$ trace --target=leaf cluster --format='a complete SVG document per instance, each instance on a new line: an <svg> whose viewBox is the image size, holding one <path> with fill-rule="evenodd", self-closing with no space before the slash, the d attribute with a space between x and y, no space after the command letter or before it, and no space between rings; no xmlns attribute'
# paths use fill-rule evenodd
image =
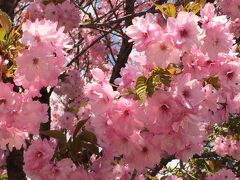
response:
<svg viewBox="0 0 240 180"><path fill-rule="evenodd" d="M57 140L57 147L54 155L52 160L59 160L65 158L71 158L75 164L82 164L86 166L88 166L89 160L91 155L94 154L99 155L99 149L97 145L97 139L95 135L95 134L90 131L87 130L84 126L87 121L88 120L83 120L79 121L75 128L75 130L72 136L68 139L67 137L70 136L66 131L62 130L55 130L41 131L40 134L48 136Z"/></svg>
<svg viewBox="0 0 240 180"><path fill-rule="evenodd" d="M171 80L173 76L181 73L181 68L175 65L171 65L167 68L163 68L155 67L151 72L149 77L141 76L137 78L135 86L135 91L136 95L139 100L144 101L148 96L152 96L158 86L162 85L166 86L170 86Z"/></svg>

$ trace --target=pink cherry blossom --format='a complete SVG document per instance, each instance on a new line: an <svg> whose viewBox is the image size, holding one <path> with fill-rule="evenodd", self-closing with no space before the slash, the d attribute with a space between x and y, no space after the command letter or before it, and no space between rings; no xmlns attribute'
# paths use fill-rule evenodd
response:
<svg viewBox="0 0 240 180"><path fill-rule="evenodd" d="M21 40L22 43L26 45L33 46L35 46L42 43L48 43L50 46L50 44L55 47L62 48L63 48L68 44L69 40L68 41L68 36L63 33L64 28L57 28L57 24L55 21L55 23L51 21L47 20L36 20L35 22L27 21L23 24L23 36Z"/></svg>
<svg viewBox="0 0 240 180"><path fill-rule="evenodd" d="M38 140L33 141L32 145L29 148L24 154L24 162L25 162L24 166L24 170L30 177L33 176L37 175L39 172L41 170L49 163L54 153L54 150L48 142L47 140L43 140L38 139Z"/></svg>
<svg viewBox="0 0 240 180"><path fill-rule="evenodd" d="M227 53L230 51L233 44L233 36L226 31L223 27L219 26L213 26L215 27L208 28L206 31L206 36L204 39L203 47L203 51L207 53L208 54L210 58L216 58L219 52Z"/></svg>
<svg viewBox="0 0 240 180"><path fill-rule="evenodd" d="M176 19L174 18L168 18L167 23L167 29L168 33L172 36L173 40L176 44L178 46L182 48L183 48L184 51L188 51L193 47L198 47L199 45L200 39L202 34L202 30L200 28L197 23L199 20L198 16L195 15L190 13L183 12L179 12L179 13Z"/></svg>
<svg viewBox="0 0 240 180"><path fill-rule="evenodd" d="M154 41L154 37L162 34L162 30L160 26L156 23L154 21L153 17L149 14L147 14L145 18L139 17L133 19L133 25L129 26L126 31L126 33L135 43L136 50L143 51L151 41Z"/></svg>
<svg viewBox="0 0 240 180"><path fill-rule="evenodd" d="M178 51L167 37L162 37L162 39L155 43L151 43L147 48L145 52L146 53L147 61L151 62L152 63L161 67L166 67L171 63L173 63L178 64L180 61L180 52Z"/></svg>
<svg viewBox="0 0 240 180"><path fill-rule="evenodd" d="M27 9L27 13L29 13L30 19L33 22L37 19L41 20L45 18L48 20L55 21L53 22L58 22L58 28L60 27L64 27L66 32L70 31L77 27L79 22L80 22L80 15L78 10L74 5L73 3L67 0L62 2L63 3L56 4L52 3L44 4L42 1L38 0L34 0Z"/></svg>
<svg viewBox="0 0 240 180"><path fill-rule="evenodd" d="M188 74L184 74L178 77L177 77L176 81L181 82L177 84L173 88L173 92L175 97L179 99L184 106L188 108L193 108L204 100L204 93L201 87L201 82L195 79L191 79L191 74L187 73Z"/></svg>
<svg viewBox="0 0 240 180"><path fill-rule="evenodd" d="M28 50L24 50L21 55L18 56L17 61L18 67L15 73L16 76L15 81L17 85L23 85L26 89L31 89L31 85L32 86L37 89L39 89L42 87L46 87L52 85L56 85L57 83L57 78L59 74L63 71L65 59L62 53L58 54L60 52L56 52L52 47L46 46L39 46L41 47L43 51L39 51L39 47L35 46L36 47L32 47Z"/></svg>
<svg viewBox="0 0 240 180"><path fill-rule="evenodd" d="M227 169L220 169L218 172L212 175L206 177L206 180L217 180L221 179L232 180L238 180L238 179L231 170Z"/></svg>

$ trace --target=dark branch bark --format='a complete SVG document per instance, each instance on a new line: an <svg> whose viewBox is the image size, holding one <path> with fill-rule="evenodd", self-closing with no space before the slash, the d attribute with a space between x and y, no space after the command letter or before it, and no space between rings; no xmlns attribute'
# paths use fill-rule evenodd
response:
<svg viewBox="0 0 240 180"><path fill-rule="evenodd" d="M14 18L14 11L16 7L20 0L0 0L0 9L8 14L13 21Z"/></svg>
<svg viewBox="0 0 240 180"><path fill-rule="evenodd" d="M10 152L7 158L7 167L8 179L11 180L26 180L26 176L23 170L23 149L19 150L13 149L12 152Z"/></svg>
<svg viewBox="0 0 240 180"><path fill-rule="evenodd" d="M147 13L154 13L156 12L155 8L150 8L150 9L146 11L133 14L129 14L123 17L119 18L115 20L107 21L109 22L99 23L83 24L82 24L78 27L83 28L90 28L105 27L111 27L112 25L120 23L127 19L133 19L131 18L142 16L146 14Z"/></svg>
<svg viewBox="0 0 240 180"><path fill-rule="evenodd" d="M104 34L100 36L89 45L80 52L77 54L75 56L68 64L67 67L71 66L73 63L78 61L79 57L83 55L83 54L87 52L87 50L93 46L103 38L109 34L109 32L110 34L112 30L110 30L104 33Z"/></svg>
<svg viewBox="0 0 240 180"><path fill-rule="evenodd" d="M44 123L41 123L40 126L40 131L43 131L50 130L51 122L51 114L50 101L50 97L52 93L53 89L53 87L48 93L47 88L42 88L40 92L42 96L39 99L40 102L44 104L47 104L49 106L48 111L48 122ZM39 135L42 137L40 138L45 138L49 139L49 137L44 135Z"/></svg>
<svg viewBox="0 0 240 180"><path fill-rule="evenodd" d="M209 3L208 2L210 3L214 3L216 1L214 0L208 0L205 2Z"/></svg>
<svg viewBox="0 0 240 180"><path fill-rule="evenodd" d="M120 77L120 72L121 68L125 67L125 63L126 64L130 53L131 53L133 45L134 44L129 42L128 43L129 39L125 33L122 38L122 45L119 52L116 64L115 65L113 68L112 74L110 79L110 83L114 84L114 80L119 77ZM126 15L130 15L134 14L134 6L135 0L126 0L125 3L125 9ZM125 19L125 26L127 27L131 25L132 23L132 17Z"/></svg>

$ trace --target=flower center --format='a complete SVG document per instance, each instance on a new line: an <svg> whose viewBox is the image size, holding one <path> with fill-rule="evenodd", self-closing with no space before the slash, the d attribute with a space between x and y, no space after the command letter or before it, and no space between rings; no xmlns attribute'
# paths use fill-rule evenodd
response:
<svg viewBox="0 0 240 180"><path fill-rule="evenodd" d="M124 116L129 116L130 112L129 114L129 110L125 110L124 112Z"/></svg>
<svg viewBox="0 0 240 180"><path fill-rule="evenodd" d="M148 37L148 33L146 32L144 32L143 35L144 38L147 38Z"/></svg>
<svg viewBox="0 0 240 180"><path fill-rule="evenodd" d="M160 47L161 50L163 51L167 50L167 46L165 44L161 44Z"/></svg>
<svg viewBox="0 0 240 180"><path fill-rule="evenodd" d="M38 42L42 41L41 40L40 36L38 35L37 35L33 38Z"/></svg>
<svg viewBox="0 0 240 180"><path fill-rule="evenodd" d="M122 143L124 143L124 144L128 142L128 139L124 137L123 139L122 137Z"/></svg>
<svg viewBox="0 0 240 180"><path fill-rule="evenodd" d="M33 64L36 65L39 63L39 59L38 58L34 58L33 60Z"/></svg>
<svg viewBox="0 0 240 180"><path fill-rule="evenodd" d="M7 102L6 99L0 99L0 105L4 104L4 106Z"/></svg>
<svg viewBox="0 0 240 180"><path fill-rule="evenodd" d="M214 41L214 45L217 46L219 43L220 42L219 39L217 39Z"/></svg>
<svg viewBox="0 0 240 180"><path fill-rule="evenodd" d="M232 80L234 76L234 74L231 70L231 72L227 72L227 75L226 75L229 80Z"/></svg>
<svg viewBox="0 0 240 180"><path fill-rule="evenodd" d="M183 96L187 98L190 97L190 92L188 90L184 90L182 93Z"/></svg>
<svg viewBox="0 0 240 180"><path fill-rule="evenodd" d="M181 31L180 29L180 36L184 38L188 37L189 34L187 30L186 29L182 29Z"/></svg>
<svg viewBox="0 0 240 180"><path fill-rule="evenodd" d="M164 104L161 106L161 110L165 112L167 112L169 108L166 104Z"/></svg>
<svg viewBox="0 0 240 180"><path fill-rule="evenodd" d="M142 152L145 154L149 153L148 152L148 148L145 146L144 148L143 146Z"/></svg>
<svg viewBox="0 0 240 180"><path fill-rule="evenodd" d="M36 156L39 158L41 158L43 156L42 152L37 152Z"/></svg>

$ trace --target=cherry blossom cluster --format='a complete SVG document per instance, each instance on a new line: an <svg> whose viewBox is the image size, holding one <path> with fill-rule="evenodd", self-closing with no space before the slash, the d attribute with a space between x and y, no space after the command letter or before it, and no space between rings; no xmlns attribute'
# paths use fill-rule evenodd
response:
<svg viewBox="0 0 240 180"><path fill-rule="evenodd" d="M78 8L76 8L74 4L70 2L70 0L63 1L62 3L55 4L52 2L46 3L45 4L43 0L34 0L30 5L28 9L27 8L27 13L29 13L29 16L31 21L36 21L34 20L39 19L40 20L46 18L44 19L50 20L54 22L58 22L58 27L60 27L64 26L65 28L65 32L71 31L72 29L77 27L80 22L80 14Z"/></svg>
<svg viewBox="0 0 240 180"><path fill-rule="evenodd" d="M220 169L218 172L212 175L206 177L206 180L218 180L222 179L231 180L239 180L239 178L237 178L231 170L227 169Z"/></svg>
<svg viewBox="0 0 240 180"><path fill-rule="evenodd" d="M30 178L35 179L46 180L63 179L78 180L80 177L87 180L102 180L102 177L112 179L129 179L131 175L131 172L128 166L125 166L120 164L116 164L113 166L114 161L112 161L106 158L101 158L95 159L97 158L93 156L91 159L92 163L92 170L89 174L82 166L77 166L73 163L71 159L67 158L62 159L57 161L53 160L54 151L56 144L54 141L50 141L37 139L33 141L31 145L28 149L24 154L24 160L25 164L23 168L26 173ZM141 175L136 178L138 180L143 180L145 179L143 175Z"/></svg>
<svg viewBox="0 0 240 180"><path fill-rule="evenodd" d="M24 171L28 177L34 180L59 180L63 179L76 180L129 179L144 180L163 159L178 159L182 166L189 165L207 151L215 151L219 158L240 159L240 142L231 136L219 136L210 140L214 127L224 125L230 118L240 114L240 60L236 41L240 34L240 25L239 0L219 0L219 5L208 3L197 14L181 10L176 6L176 15L155 13L159 7L155 9L154 1L137 0L134 5L136 18L125 12L123 1L110 0L96 1L97 5L87 9L89 1L79 3L79 8L72 1L32 0L24 15L23 22L19 27L21 36L19 42L22 49L16 58L0 58L0 71L12 69L13 75L8 78L2 76L0 84L0 166L5 163L6 151L10 152L14 149L24 149ZM126 40L126 34L129 39L129 48L133 42L133 52L113 84L109 83L111 66L118 63L115 58L120 49L118 45ZM237 170L227 166L215 173L211 171L202 173L206 180L224 179L238 180L235 174ZM183 177L178 177L179 173L167 173L164 178L168 180L181 180L187 172L181 171ZM51 121L50 130L40 130L40 124ZM42 101L44 89L53 94L47 98L49 103ZM130 19L126 17L132 17L132 24L125 28L120 27ZM113 10L114 18L106 16ZM74 45L70 49L70 36ZM123 20L118 22L118 16L123 16ZM83 15L79 10L83 5ZM211 163L210 159L205 163Z"/></svg>
<svg viewBox="0 0 240 180"><path fill-rule="evenodd" d="M41 88L56 85L58 81L58 77L65 69L66 60L65 55L64 48L66 48L69 41L68 36L63 33L65 27L57 28L57 23L45 19L43 20L37 20L33 22L29 20L23 23L22 28L23 34L20 40L25 47L19 54L16 60L16 69L13 80L15 84L6 83L0 82L1 90L0 97L1 113L0 132L1 140L0 145L1 149L8 149L12 150L13 147L19 149L25 144L25 140L29 138L29 135L35 135L39 134L40 123L46 123L48 120L48 106L41 103L35 99L33 102L32 97L39 96ZM14 87L16 91L13 91Z"/></svg>
<svg viewBox="0 0 240 180"><path fill-rule="evenodd" d="M234 37L230 30L231 21L225 15L217 16L215 12L215 7L211 4L207 4L200 12L200 17L188 12L179 12L176 18L171 17L167 18L166 26L160 26L153 15L149 14L144 17L137 17L133 19L133 24L127 28L126 32L133 42L136 51L144 54L133 57L121 72L122 77L115 81L119 86L118 91L114 91L112 86L107 81L108 77L99 69L93 69L92 74L95 81L86 87L86 91L92 111L92 117L90 121L90 126L97 136L99 144L107 157L114 157L123 156L122 161L130 167L141 172L146 167L153 167L162 158L172 155L186 162L193 155L202 153L204 141L207 136L205 128L210 124L225 122L230 114L239 113L239 91L240 75L239 59L234 51ZM169 84L163 83L156 87L153 94L143 102L137 100L134 91L138 76L143 76L149 79L157 67L164 69L178 68L171 78Z"/></svg>
<svg viewBox="0 0 240 180"><path fill-rule="evenodd" d="M68 36L63 33L64 27L57 29L57 23L43 19L45 20L37 20L32 23L29 19L24 23L22 28L23 32L23 38L22 36L21 41L27 48L20 53L16 60L17 68L15 72L14 81L18 86L23 86L24 89L29 91L33 96L39 95L39 90L43 87L53 86L57 84L60 73L64 71L65 67L66 61L65 55L63 50L66 46L68 42Z"/></svg>
<svg viewBox="0 0 240 180"><path fill-rule="evenodd" d="M230 17L231 17L232 21L233 21L230 28L231 28L231 30L236 36L240 36L240 11L239 13L240 6L240 2L237 0L227 0L229 1L223 0L219 0L219 2L220 8L222 12Z"/></svg>
<svg viewBox="0 0 240 180"><path fill-rule="evenodd" d="M96 43L90 48L89 49L89 53L87 58L89 58L89 63L90 61L91 68L97 67L102 69L104 70L108 69L105 67L106 61L105 62L106 56L106 54L110 53L106 50L104 43L101 41L97 43ZM94 41L99 38L99 32L94 30L90 31L89 29L83 29L81 33L83 38L84 38L85 42L84 46L81 48L86 48L86 47L91 45ZM84 62L84 58L86 58L87 57L82 57L80 58L79 59L79 63ZM117 52L112 52L115 53Z"/></svg>
<svg viewBox="0 0 240 180"><path fill-rule="evenodd" d="M24 170L30 178L35 179L46 180L65 179L76 180L80 177L87 180L87 179L91 180L88 175L86 171L80 166L76 167L72 161L71 159L67 158L61 159L60 161L54 162L51 160L53 156L54 152L55 146L53 142L52 143L46 140L45 140L38 139L33 141L31 146L28 149L24 155L24 162L25 160Z"/></svg>
<svg viewBox="0 0 240 180"><path fill-rule="evenodd" d="M62 81L59 82L54 91L56 95L52 100L53 113L55 113L53 117L55 117L54 121L59 128L67 129L72 134L79 120L84 120L89 118L89 114L90 110L88 105L87 104L88 98L84 96L83 88L85 83L78 70L70 70L65 76Z"/></svg>
<svg viewBox="0 0 240 180"><path fill-rule="evenodd" d="M2 150L15 148L20 149L25 142L25 138L26 140L30 134L35 135L33 134L38 134L40 125L40 123L48 121L47 110L47 106L42 104L37 101L32 101L30 94L24 93L20 94L13 91L13 86L10 84L6 84L1 82L0 85L1 90L0 97L0 110L1 114L0 123L0 135L1 139L0 143L0 147Z"/></svg>
<svg viewBox="0 0 240 180"><path fill-rule="evenodd" d="M223 13L229 16L233 19L239 18L240 16L239 8L240 6L240 2L237 0L227 0L229 1L223 0L218 0L220 7Z"/></svg>
<svg viewBox="0 0 240 180"><path fill-rule="evenodd" d="M223 136L220 136L216 138L214 144L214 151L219 155L223 157L227 155L230 156L232 156L234 159L239 160L240 158L240 142Z"/></svg>

